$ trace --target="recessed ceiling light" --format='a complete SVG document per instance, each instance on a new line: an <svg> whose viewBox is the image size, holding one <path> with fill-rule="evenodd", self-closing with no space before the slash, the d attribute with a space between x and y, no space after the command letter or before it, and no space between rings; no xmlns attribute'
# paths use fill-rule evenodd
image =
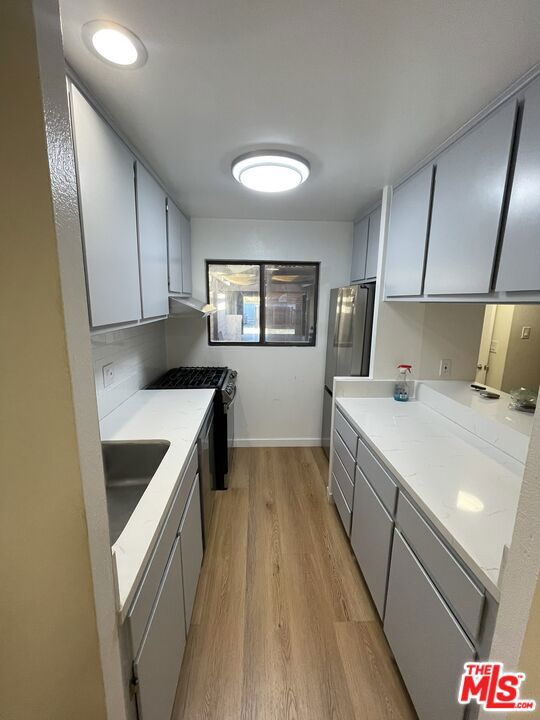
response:
<svg viewBox="0 0 540 720"><path fill-rule="evenodd" d="M83 39L88 49L102 60L112 65L128 68L136 68L144 65L147 59L147 51L140 39L127 28L112 22L100 20L96 20L85 24L82 30Z"/></svg>
<svg viewBox="0 0 540 720"><path fill-rule="evenodd" d="M304 182L309 177L310 171L309 163L300 156L276 151L257 151L240 156L233 161L232 168L233 177L240 183L250 189L261 192L272 193L287 191L295 188Z"/></svg>

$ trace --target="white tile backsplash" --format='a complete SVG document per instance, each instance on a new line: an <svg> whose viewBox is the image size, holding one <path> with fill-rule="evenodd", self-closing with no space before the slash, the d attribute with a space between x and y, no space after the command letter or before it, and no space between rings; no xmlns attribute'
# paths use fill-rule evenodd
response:
<svg viewBox="0 0 540 720"><path fill-rule="evenodd" d="M166 370L165 326L163 321L109 332L93 336L92 341L93 363L99 418L102 419L132 395ZM114 362L114 382L105 389L103 382L103 366Z"/></svg>

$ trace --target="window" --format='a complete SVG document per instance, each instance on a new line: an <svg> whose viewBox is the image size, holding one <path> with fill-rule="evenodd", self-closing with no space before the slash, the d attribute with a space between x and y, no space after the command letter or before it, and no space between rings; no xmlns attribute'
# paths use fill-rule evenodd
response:
<svg viewBox="0 0 540 720"><path fill-rule="evenodd" d="M217 307L217 311L209 319L209 344L259 345L276 346L290 345L299 346L315 346L319 263L207 261L208 302Z"/></svg>

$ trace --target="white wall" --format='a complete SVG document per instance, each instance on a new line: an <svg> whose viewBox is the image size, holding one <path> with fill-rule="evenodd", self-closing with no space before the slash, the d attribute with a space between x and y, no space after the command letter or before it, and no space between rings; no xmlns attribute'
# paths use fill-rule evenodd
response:
<svg viewBox="0 0 540 720"><path fill-rule="evenodd" d="M155 322L129 328L102 333L92 336L92 351L95 383L99 417L101 419L108 414L137 391L142 388L166 370L166 351L164 322ZM103 366L114 362L114 383L105 389L103 382Z"/></svg>
<svg viewBox="0 0 540 720"><path fill-rule="evenodd" d="M198 319L168 319L167 324L167 358L169 366L204 364L228 366L238 371L238 392L235 407L236 438L243 444L260 445L281 445L320 444L329 289L349 283L352 246L352 224L345 222L269 221L192 219L192 236L193 296L204 299L206 295L205 259L321 261L316 347L208 347L206 322Z"/></svg>

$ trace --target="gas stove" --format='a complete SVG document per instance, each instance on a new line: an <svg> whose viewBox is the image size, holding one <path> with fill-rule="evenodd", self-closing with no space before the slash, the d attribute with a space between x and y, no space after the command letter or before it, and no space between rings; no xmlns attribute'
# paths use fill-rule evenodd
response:
<svg viewBox="0 0 540 720"><path fill-rule="evenodd" d="M216 389L213 402L214 412L213 424L214 430L214 440L213 444L215 489L227 489L227 474L231 465L232 451L234 443L234 418L233 403L236 393L236 386L237 372L224 367L181 367L171 369L145 388L151 390Z"/></svg>
<svg viewBox="0 0 540 720"><path fill-rule="evenodd" d="M171 369L147 387L149 389L220 389L225 403L230 403L234 398L236 390L236 381L237 373L225 367L181 367Z"/></svg>

